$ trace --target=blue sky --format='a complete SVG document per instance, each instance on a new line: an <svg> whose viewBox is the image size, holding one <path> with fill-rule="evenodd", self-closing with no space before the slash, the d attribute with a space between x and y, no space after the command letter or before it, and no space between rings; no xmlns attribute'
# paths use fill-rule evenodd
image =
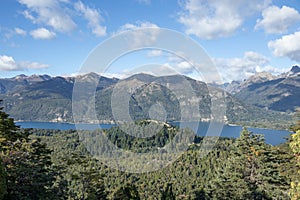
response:
<svg viewBox="0 0 300 200"><path fill-rule="evenodd" d="M100 43L124 30L135 30L142 27L167 28L187 35L200 44L214 62L224 81L241 80L257 72L264 71L279 74L289 69L294 65L300 63L300 0L281 1L277 0L178 0L103 0L99 1L85 0L2 0L0 10L0 77L10 77L20 74L45 74L66 76L78 74L83 63L93 49ZM195 77L188 63L181 59L174 59L174 55L156 50L144 50L119 58L106 73L107 76L125 77L131 71L137 72L138 66L154 63L170 67L175 67L178 72Z"/></svg>

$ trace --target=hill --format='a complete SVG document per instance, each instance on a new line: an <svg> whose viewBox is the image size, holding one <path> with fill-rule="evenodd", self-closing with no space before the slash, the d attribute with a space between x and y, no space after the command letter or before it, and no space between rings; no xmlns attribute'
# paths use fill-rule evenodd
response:
<svg viewBox="0 0 300 200"><path fill-rule="evenodd" d="M300 69L298 66L294 66L290 71L281 75L277 77L271 77L271 78L259 81L256 81L249 83L249 81L254 79L258 76L255 75L251 77L246 81L244 83L248 82L248 84L244 87L240 87L240 89L235 95L238 99L244 102L267 110L271 110L283 112L294 112L300 105L299 101L300 93Z"/></svg>
<svg viewBox="0 0 300 200"><path fill-rule="evenodd" d="M37 75L27 76L23 74L20 75L12 78L8 78L0 79L0 94L4 94L8 92L11 92L16 91L20 89L25 86L28 86L35 83L48 80L52 78L51 77L47 75Z"/></svg>
<svg viewBox="0 0 300 200"><path fill-rule="evenodd" d="M94 73L91 73L74 77L48 77L44 80L32 81L28 81L27 78L21 84L14 78L10 80L10 88L6 85L5 93L0 94L0 99L4 100L5 111L17 120L34 121L73 122L72 106L73 90L75 81L81 92L89 92L92 87L97 83L95 94L96 96L95 101L97 118L103 123L114 123L114 120L126 121L128 116L123 115L124 102L129 104L129 116L134 120L146 119L153 118L164 121L179 121L183 120L198 121L200 120L205 121L210 120L212 117L226 120L230 123L249 125L267 126L278 127L290 120L290 116L279 113L268 111L246 104L230 94L218 88L209 86L202 82L183 76L178 75L157 77L146 74L137 74L122 80L100 76ZM82 115L81 122L86 123L99 122L90 117L92 113L87 106L93 99L89 98L90 93L87 93L85 97L80 99L80 114ZM217 105L225 108L224 113L220 112L220 116L212 116L211 103L219 101L224 96L226 101L224 105ZM122 113L118 116L115 114ZM112 100L112 95L115 95Z"/></svg>

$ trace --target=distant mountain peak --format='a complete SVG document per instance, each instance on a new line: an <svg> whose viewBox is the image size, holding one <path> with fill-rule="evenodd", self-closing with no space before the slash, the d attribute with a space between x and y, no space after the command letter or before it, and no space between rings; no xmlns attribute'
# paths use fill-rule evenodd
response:
<svg viewBox="0 0 300 200"><path fill-rule="evenodd" d="M85 75L90 76L99 77L100 75L95 72L90 72Z"/></svg>
<svg viewBox="0 0 300 200"><path fill-rule="evenodd" d="M252 76L249 78L253 77L252 78L258 77L257 78L269 79L273 79L274 77L271 73L263 71L264 72L258 72L256 73Z"/></svg>
<svg viewBox="0 0 300 200"><path fill-rule="evenodd" d="M101 76L98 74L94 72L89 72L89 73L81 75L76 76L76 79L81 81L94 82L98 82Z"/></svg>
<svg viewBox="0 0 300 200"><path fill-rule="evenodd" d="M40 75L35 74L31 75L30 77L27 77L33 80L37 80L40 81L47 80L51 79L51 76L47 75L48 74Z"/></svg>
<svg viewBox="0 0 300 200"><path fill-rule="evenodd" d="M12 78L15 79L23 79L29 77L24 74L19 74L21 75L18 75Z"/></svg>
<svg viewBox="0 0 300 200"><path fill-rule="evenodd" d="M155 76L145 73L137 73L139 74L135 74L131 76L124 79L125 80L131 80L135 79L138 80L151 82L152 81L156 78Z"/></svg>
<svg viewBox="0 0 300 200"><path fill-rule="evenodd" d="M276 78L275 76L270 73L266 72L257 72L257 73L251 76L247 79L241 84L242 88L247 87L251 84L257 83L261 83L263 82L272 80Z"/></svg>
<svg viewBox="0 0 300 200"><path fill-rule="evenodd" d="M47 80L51 79L51 76L44 74L45 75L40 75L34 74L30 76L28 76L24 74L19 74L21 75L18 75L12 78L13 80L22 81L34 82L38 82Z"/></svg>
<svg viewBox="0 0 300 200"><path fill-rule="evenodd" d="M297 76L300 74L300 67L296 65L294 65L291 69L291 70L285 73L281 74L281 77L285 78Z"/></svg>
<svg viewBox="0 0 300 200"><path fill-rule="evenodd" d="M292 67L290 71L291 72L295 74L300 72L300 67L296 65Z"/></svg>
<svg viewBox="0 0 300 200"><path fill-rule="evenodd" d="M249 78L242 81L232 81L231 83L223 84L223 87L220 87L233 94L240 92L243 89L248 87L251 85L260 83L273 80L276 79L276 76L275 76L270 73L264 71L262 72L258 72L251 76Z"/></svg>

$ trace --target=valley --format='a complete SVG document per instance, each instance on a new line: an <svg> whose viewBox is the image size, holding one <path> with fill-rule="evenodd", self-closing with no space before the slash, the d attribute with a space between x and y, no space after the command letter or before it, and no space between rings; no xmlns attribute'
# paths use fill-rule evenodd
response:
<svg viewBox="0 0 300 200"><path fill-rule="evenodd" d="M184 76L177 75L157 77L146 74L137 74L125 79L109 78L101 76L95 73L91 73L74 77L51 77L47 75L36 75L30 76L20 75L12 78L0 79L0 86L1 90L0 99L3 99L4 110L18 121L66 122L74 123L72 108L72 98L73 88L76 81L81 84L80 87L85 88L89 88L96 83L95 100L97 120L91 118L86 108L90 103L88 99L81 101L82 111L81 123L115 123L112 108L111 96L118 89L122 91L128 90L126 94L130 95L129 104L129 110L132 120L146 119L150 117L148 112L153 105L158 103L164 108L166 113L162 113L158 108L156 116L166 114L164 121L181 121L181 111L192 112L188 110L193 105L200 109L197 115L186 115L185 121L205 121L210 120L212 114L210 109L212 98L216 99L220 99L224 98L223 105L225 109L224 116L220 116L229 124L233 124L280 129L286 129L291 125L292 117L298 105L298 99L300 87L299 73L296 70L300 67L295 66L290 72L276 78L270 75L262 74L255 75L241 83L235 88L229 84L224 88L225 92L219 86L207 84ZM179 102L176 95L172 90L181 91L185 91L183 82L187 82L191 86L193 94L189 97L183 95ZM135 85L140 85L136 90L130 91L129 88ZM172 85L173 89L166 87L166 84ZM191 104L190 98L194 98L194 103ZM189 107L180 107L187 104Z"/></svg>

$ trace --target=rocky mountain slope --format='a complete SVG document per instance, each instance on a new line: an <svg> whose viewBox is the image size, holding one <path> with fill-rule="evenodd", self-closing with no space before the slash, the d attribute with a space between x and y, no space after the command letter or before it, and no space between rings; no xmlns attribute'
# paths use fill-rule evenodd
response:
<svg viewBox="0 0 300 200"><path fill-rule="evenodd" d="M91 73L74 77L56 77L42 76L36 79L29 77L22 76L22 80L17 77L9 79L0 79L4 89L0 97L4 102L5 111L17 120L34 121L46 121L73 122L72 103L74 83L76 82L82 92L88 91L97 82L95 104L97 118L103 122L112 122L117 117L113 114L127 105L123 103L126 96L129 107L129 115L133 120L157 117L156 118L168 121L177 121L182 120L182 115L187 120L210 120L212 117L221 119L225 118L229 123L240 123L245 124L254 123L258 124L287 122L289 116L247 105L230 94L226 93L222 90L214 87L208 86L204 83L184 76L167 76L157 77L146 74L137 74L125 79L120 80L113 78L106 78L94 73ZM87 106L91 100L88 93L86 98L79 99L79 108L82 115L82 122L95 122L90 117L90 111ZM224 105L217 105L226 110L218 116L212 116L211 104L218 101L224 94L226 100ZM118 95L112 99L112 95ZM195 112L198 108L200 112ZM121 120L123 116L118 116ZM118 113L123 113L122 110Z"/></svg>
<svg viewBox="0 0 300 200"><path fill-rule="evenodd" d="M293 112L300 107L300 68L297 66L293 66L291 70L288 72L276 77L268 75L264 76L264 78L255 76L251 77L239 85L238 90L235 90L235 97L236 97L243 102L268 110L271 110L285 112Z"/></svg>
<svg viewBox="0 0 300 200"><path fill-rule="evenodd" d="M29 76L29 77L23 74L20 75L12 78L8 78L0 79L0 94L4 94L8 92L11 92L16 91L20 89L25 86L28 86L35 83L45 81L51 79L51 77L47 75L35 75Z"/></svg>
<svg viewBox="0 0 300 200"><path fill-rule="evenodd" d="M276 79L276 76L273 75L267 72L259 72L252 76L251 76L247 79L241 82L238 82L238 84L234 84L234 81L231 85L232 88L227 87L228 92L229 92L233 94L237 93L246 88L254 84L262 83L268 81L270 81Z"/></svg>

